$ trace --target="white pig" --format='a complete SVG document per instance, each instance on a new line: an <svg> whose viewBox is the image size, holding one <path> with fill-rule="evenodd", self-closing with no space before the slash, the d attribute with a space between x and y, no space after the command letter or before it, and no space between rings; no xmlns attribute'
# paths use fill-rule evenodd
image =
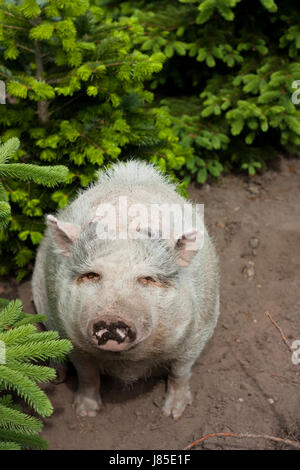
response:
<svg viewBox="0 0 300 470"><path fill-rule="evenodd" d="M195 220L200 220L195 206L181 197L172 183L152 165L132 160L126 163L120 163L99 174L98 181L88 189L81 192L71 204L56 215L47 216L48 229L38 251L32 282L33 298L37 311L47 317L46 327L59 331L61 336L70 339L74 347L70 357L78 373L79 384L75 399L76 413L81 416L95 416L102 406L100 394L100 373L115 376L128 383L149 376L160 366L168 375L167 391L163 406L163 414L178 419L192 399L189 384L192 367L214 330L219 313L219 287L218 262L214 246L204 226L202 232L197 225L190 226L183 208L189 207ZM169 236L164 236L163 227L165 212L147 219L151 208L172 205L180 208L169 225L173 229L182 213L182 221ZM143 212L143 217L136 217L139 210ZM125 215L124 200L129 208ZM110 224L116 221L116 229Z"/></svg>

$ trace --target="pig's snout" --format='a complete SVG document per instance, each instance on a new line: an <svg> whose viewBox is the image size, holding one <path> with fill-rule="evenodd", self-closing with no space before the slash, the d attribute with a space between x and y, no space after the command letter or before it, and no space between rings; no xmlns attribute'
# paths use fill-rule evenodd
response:
<svg viewBox="0 0 300 470"><path fill-rule="evenodd" d="M95 344L101 349L111 351L122 351L130 348L135 341L137 336L136 329L132 324L120 318L101 318L97 317L90 322L89 327L89 334L94 344Z"/></svg>

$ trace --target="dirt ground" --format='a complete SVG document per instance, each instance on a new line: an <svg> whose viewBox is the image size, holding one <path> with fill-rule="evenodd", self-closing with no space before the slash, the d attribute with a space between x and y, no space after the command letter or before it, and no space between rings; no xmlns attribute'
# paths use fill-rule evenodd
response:
<svg viewBox="0 0 300 470"><path fill-rule="evenodd" d="M191 387L194 400L178 422L163 417L160 410L165 390L165 380L161 378L137 383L131 388L126 388L111 378L103 378L102 394L104 408L97 418L76 418L72 404L73 392L76 388L76 374L70 365L67 381L58 385L49 384L45 388L55 408L54 414L45 421L43 435L49 442L50 449L181 449L208 433L227 432L264 434L300 440L300 365L293 365L292 357L279 332L266 314L267 310L284 332L290 344L300 336L300 160L284 160L279 158L276 166L265 173L250 180L244 177L232 175L225 176L219 183L190 189L191 200L205 204L205 220L211 234L215 240L220 259L221 285L221 313L215 334L194 366ZM274 449L288 447L263 439L236 439L228 437L208 439L196 448L201 449ZM0 295L4 297L21 297L26 312L32 312L30 280L17 286L13 280L0 282Z"/></svg>

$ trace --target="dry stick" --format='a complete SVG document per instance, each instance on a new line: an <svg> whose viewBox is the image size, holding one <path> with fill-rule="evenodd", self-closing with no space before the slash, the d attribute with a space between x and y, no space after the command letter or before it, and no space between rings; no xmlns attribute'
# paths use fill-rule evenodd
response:
<svg viewBox="0 0 300 470"><path fill-rule="evenodd" d="M242 438L261 438L270 440L288 445L292 446L296 448L300 449L300 443L296 441L290 441L292 440L261 434L251 434L247 433L243 434L229 433L222 432L218 433L215 433L209 434L201 438L184 448L183 450L187 450L192 448L193 447L197 444L209 438L214 437L227 437L229 436L234 437L239 439Z"/></svg>
<svg viewBox="0 0 300 470"><path fill-rule="evenodd" d="M289 351L293 353L293 351L287 339L279 325L276 322L271 316L271 315L267 310L265 313L268 318L269 318L272 323L279 331L283 340L287 347L288 347Z"/></svg>

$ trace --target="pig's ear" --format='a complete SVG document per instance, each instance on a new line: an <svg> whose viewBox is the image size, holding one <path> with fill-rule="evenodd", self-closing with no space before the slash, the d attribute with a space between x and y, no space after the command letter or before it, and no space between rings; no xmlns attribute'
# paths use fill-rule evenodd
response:
<svg viewBox="0 0 300 470"><path fill-rule="evenodd" d="M201 247L203 239L201 232L193 229L181 235L177 240L175 244L175 252L177 256L176 261L179 266L188 266Z"/></svg>
<svg viewBox="0 0 300 470"><path fill-rule="evenodd" d="M57 245L61 251L64 256L70 256L71 247L74 242L79 236L81 229L79 226L71 223L60 221L53 216L48 214L47 219L47 224L50 229L54 239Z"/></svg>

